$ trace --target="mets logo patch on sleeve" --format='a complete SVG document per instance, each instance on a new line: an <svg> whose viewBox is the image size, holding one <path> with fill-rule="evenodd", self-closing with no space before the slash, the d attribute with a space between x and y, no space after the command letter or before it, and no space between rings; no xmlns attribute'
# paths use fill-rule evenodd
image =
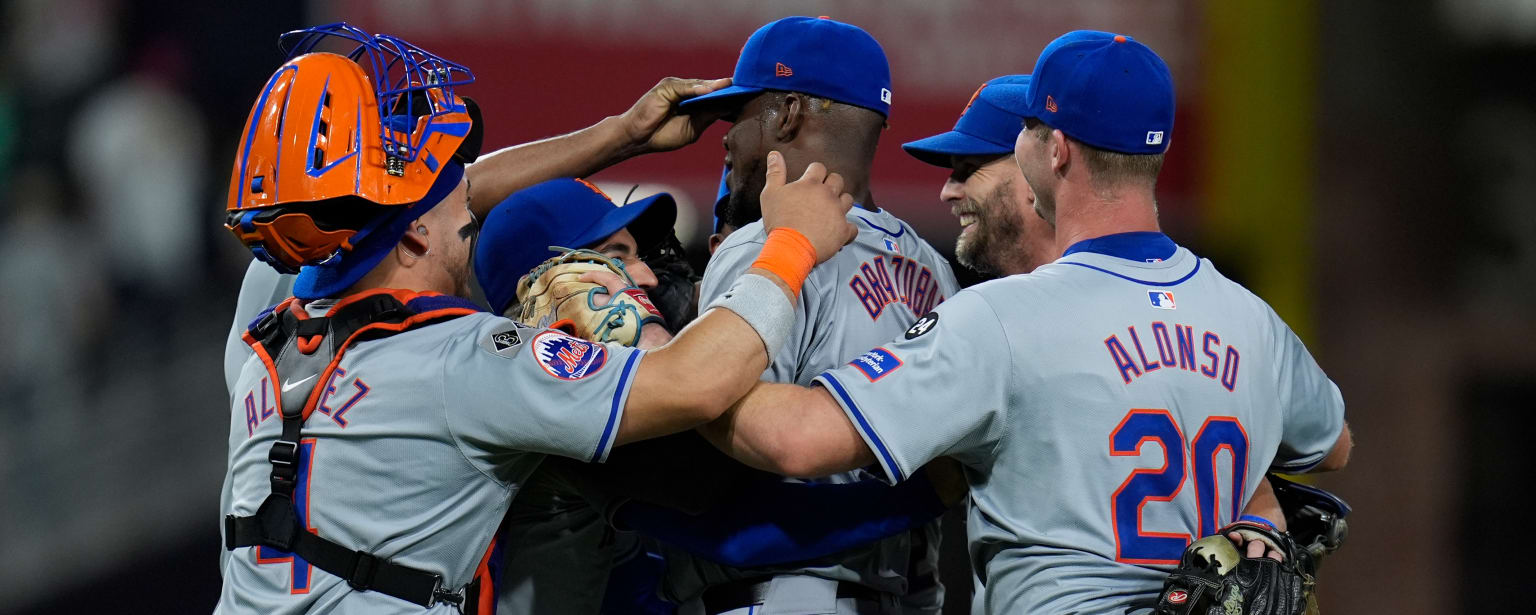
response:
<svg viewBox="0 0 1536 615"><path fill-rule="evenodd" d="M606 361L606 348L601 344L591 342L554 331L545 331L534 337L531 346L535 357L546 372L563 380L578 380L594 374L603 367Z"/></svg>
<svg viewBox="0 0 1536 615"><path fill-rule="evenodd" d="M903 365L902 361L889 351L883 348L875 348L863 354L849 364L861 371L871 382L875 382L894 371Z"/></svg>

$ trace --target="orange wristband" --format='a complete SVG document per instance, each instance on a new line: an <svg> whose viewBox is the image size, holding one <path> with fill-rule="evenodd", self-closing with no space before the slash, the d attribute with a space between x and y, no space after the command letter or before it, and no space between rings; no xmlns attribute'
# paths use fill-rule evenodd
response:
<svg viewBox="0 0 1536 615"><path fill-rule="evenodd" d="M775 274L798 295L802 285L816 263L816 252L810 241L800 232L792 228L782 227L771 230L757 259L753 262L752 267L766 270Z"/></svg>

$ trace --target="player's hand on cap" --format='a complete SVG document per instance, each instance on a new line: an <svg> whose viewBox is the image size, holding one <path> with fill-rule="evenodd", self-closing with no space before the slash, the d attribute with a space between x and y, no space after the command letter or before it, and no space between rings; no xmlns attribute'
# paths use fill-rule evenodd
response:
<svg viewBox="0 0 1536 615"><path fill-rule="evenodd" d="M641 153L660 152L674 150L694 142L710 124L721 117L721 110L704 110L693 113L682 113L677 106L681 101L712 92L731 85L731 78L710 80L669 77L663 79L636 101L632 107L618 118L632 148Z"/></svg>
<svg viewBox="0 0 1536 615"><path fill-rule="evenodd" d="M799 231L810 241L816 252L816 262L823 262L856 237L857 229L845 219L853 204L853 197L843 191L844 180L838 173L830 173L822 163L812 162L800 178L791 183L786 183L786 166L782 155L775 150L769 154L767 160L766 183L760 198L765 231L783 227Z"/></svg>

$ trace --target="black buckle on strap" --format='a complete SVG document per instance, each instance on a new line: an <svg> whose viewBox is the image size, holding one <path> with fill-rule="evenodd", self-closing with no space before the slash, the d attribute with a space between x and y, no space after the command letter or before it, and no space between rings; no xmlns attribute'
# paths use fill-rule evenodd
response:
<svg viewBox="0 0 1536 615"><path fill-rule="evenodd" d="M462 588L455 592L442 589L441 584L442 580L440 576L434 575L436 582L432 595L433 603L440 602L447 603L462 607L466 599L466 589Z"/></svg>
<svg viewBox="0 0 1536 615"><path fill-rule="evenodd" d="M297 442L278 440L273 443L272 449L269 451L268 460L275 466L293 466L297 463L299 446Z"/></svg>
<svg viewBox="0 0 1536 615"><path fill-rule="evenodd" d="M371 588L378 565L380 559L362 550L356 550L352 570L347 579L348 584L354 589L364 591Z"/></svg>

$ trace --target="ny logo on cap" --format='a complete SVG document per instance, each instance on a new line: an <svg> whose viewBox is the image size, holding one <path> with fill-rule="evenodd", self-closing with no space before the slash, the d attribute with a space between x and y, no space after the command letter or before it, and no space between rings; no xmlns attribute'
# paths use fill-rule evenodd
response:
<svg viewBox="0 0 1536 615"><path fill-rule="evenodd" d="M782 63L776 63L775 70L775 77L788 77L794 74L791 68Z"/></svg>
<svg viewBox="0 0 1536 615"><path fill-rule="evenodd" d="M987 84L984 83L975 91L966 104L961 114L963 116L971 107Z"/></svg>

